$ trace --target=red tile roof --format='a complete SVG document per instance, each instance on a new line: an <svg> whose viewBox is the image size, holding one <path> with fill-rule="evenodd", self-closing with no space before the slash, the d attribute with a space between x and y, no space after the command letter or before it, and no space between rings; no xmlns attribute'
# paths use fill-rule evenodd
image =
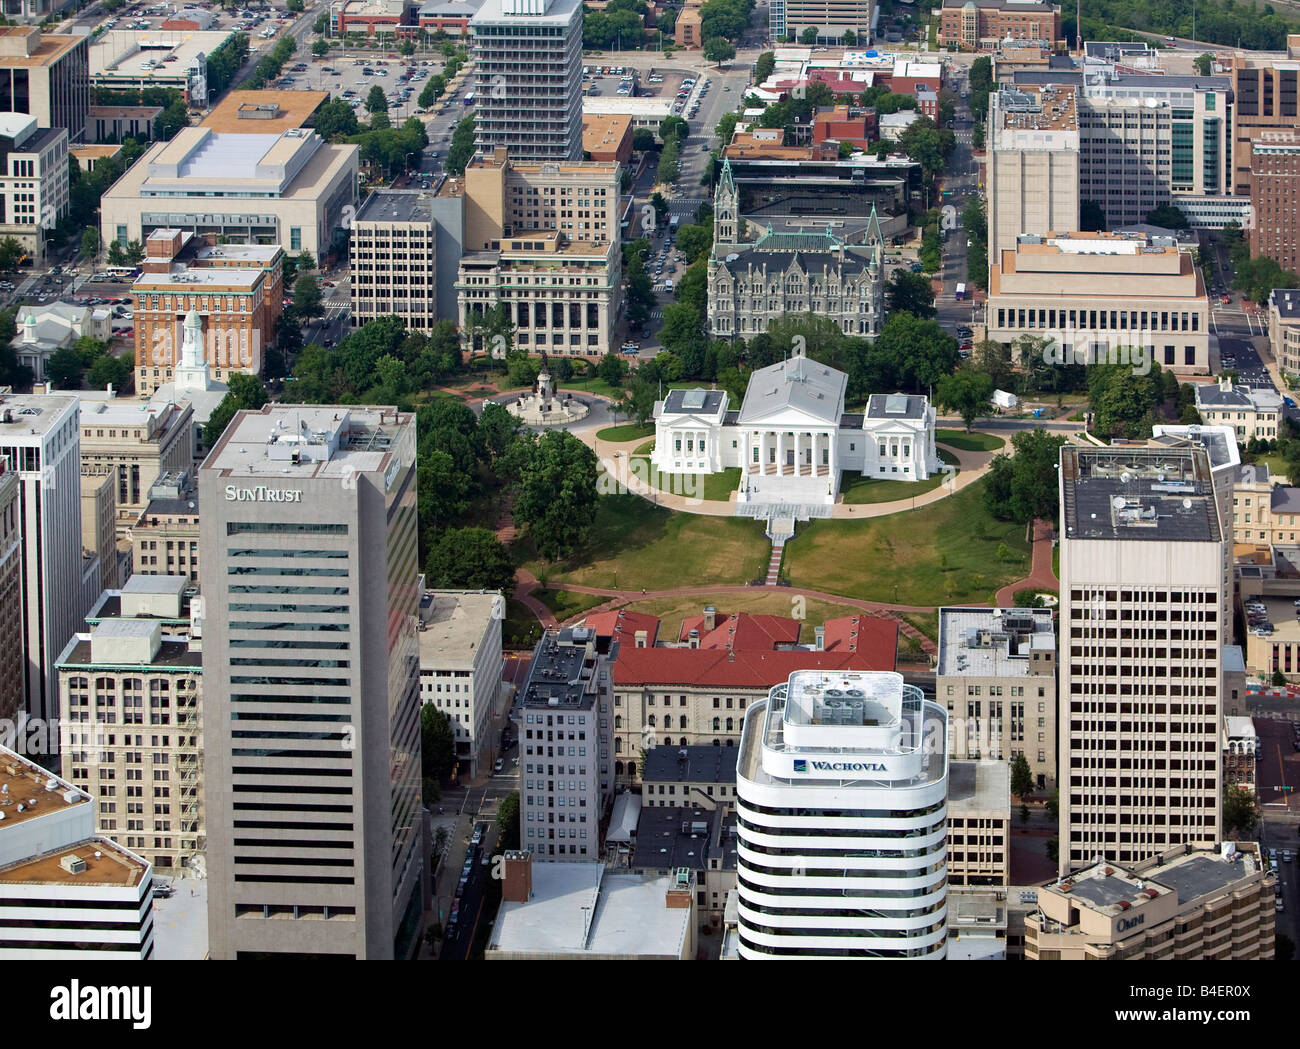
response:
<svg viewBox="0 0 1300 1049"><path fill-rule="evenodd" d="M687 617L683 622L677 640L687 642L692 630L700 631L700 649L772 650L781 644L798 644L801 622L790 618L772 615L756 615L742 612L728 614L716 613L714 630L706 631L703 615Z"/></svg>
<svg viewBox="0 0 1300 1049"><path fill-rule="evenodd" d="M821 669L835 670L889 671L895 669L897 624L884 620L875 620L871 630L859 630L858 647L855 651L816 652L802 649L771 651L732 651L721 649L658 648L652 649L621 648L613 666L615 686L658 685L712 686L718 688L768 688L785 681L796 671Z"/></svg>
<svg viewBox="0 0 1300 1049"><path fill-rule="evenodd" d="M658 617L642 613L630 612L621 609L589 615L584 619L584 626L593 630L598 637L610 637L628 647L635 647L635 634L640 630L647 631L647 646L655 646L660 623Z"/></svg>
<svg viewBox="0 0 1300 1049"><path fill-rule="evenodd" d="M856 615L827 620L824 625L824 650L829 651L859 651L876 643L874 639L874 633L880 623L887 622L876 616ZM894 636L896 641L897 626L894 625Z"/></svg>

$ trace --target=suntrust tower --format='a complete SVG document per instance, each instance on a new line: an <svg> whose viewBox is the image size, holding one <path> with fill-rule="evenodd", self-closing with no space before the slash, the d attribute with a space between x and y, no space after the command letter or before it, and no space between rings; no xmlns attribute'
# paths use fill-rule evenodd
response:
<svg viewBox="0 0 1300 1049"><path fill-rule="evenodd" d="M799 671L746 712L737 769L739 955L745 958L945 958L947 951L947 712L893 672Z"/></svg>
<svg viewBox="0 0 1300 1049"><path fill-rule="evenodd" d="M201 576L204 610L205 753L208 794L209 939L213 958L406 958L416 949L428 891L420 800L418 585L414 416L388 407L270 406L235 416L199 471Z"/></svg>

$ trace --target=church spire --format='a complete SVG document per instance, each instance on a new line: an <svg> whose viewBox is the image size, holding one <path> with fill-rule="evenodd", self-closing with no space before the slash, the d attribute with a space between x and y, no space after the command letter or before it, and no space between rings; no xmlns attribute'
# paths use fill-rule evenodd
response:
<svg viewBox="0 0 1300 1049"><path fill-rule="evenodd" d="M873 202L866 230L866 243L873 245L883 245L884 239L874 200Z"/></svg>
<svg viewBox="0 0 1300 1049"><path fill-rule="evenodd" d="M739 202L729 160L724 156L722 169L715 194L714 209L714 232L715 254L717 245L735 245L738 239L739 217L738 211Z"/></svg>

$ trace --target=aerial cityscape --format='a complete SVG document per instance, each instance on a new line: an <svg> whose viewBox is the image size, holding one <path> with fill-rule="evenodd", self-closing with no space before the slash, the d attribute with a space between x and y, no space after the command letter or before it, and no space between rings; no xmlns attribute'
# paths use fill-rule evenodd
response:
<svg viewBox="0 0 1300 1049"><path fill-rule="evenodd" d="M1293 960L1300 933L1300 405L1300 2L964 0L25 0L0 14L0 904L0 959L61 961L568 960ZM48 1006L53 1019L102 1019L97 991L71 983Z"/></svg>

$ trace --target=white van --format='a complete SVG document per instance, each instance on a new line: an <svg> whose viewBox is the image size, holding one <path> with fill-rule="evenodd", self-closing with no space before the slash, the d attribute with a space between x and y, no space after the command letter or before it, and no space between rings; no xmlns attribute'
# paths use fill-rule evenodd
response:
<svg viewBox="0 0 1300 1049"><path fill-rule="evenodd" d="M665 282L665 290L671 293L674 289L674 283L672 279L666 279Z"/></svg>

